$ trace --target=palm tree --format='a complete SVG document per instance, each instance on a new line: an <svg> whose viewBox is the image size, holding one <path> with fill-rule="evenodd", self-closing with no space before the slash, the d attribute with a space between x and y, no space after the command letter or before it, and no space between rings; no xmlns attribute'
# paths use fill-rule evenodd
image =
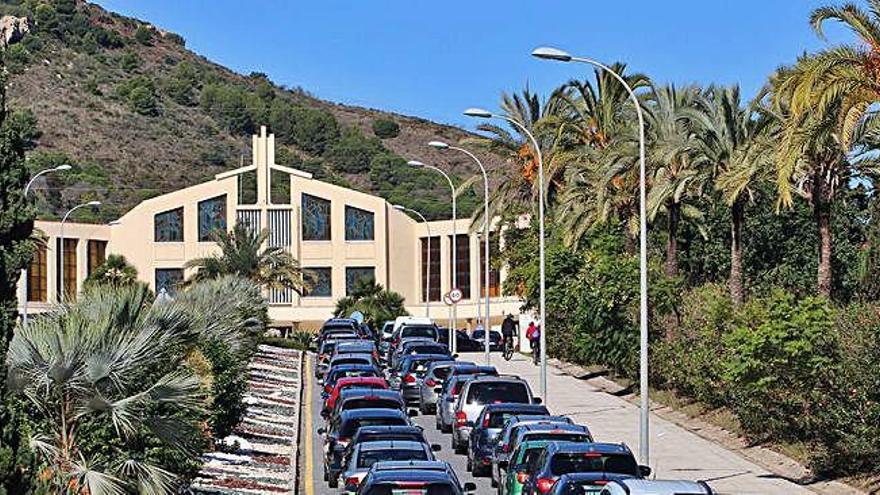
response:
<svg viewBox="0 0 880 495"><path fill-rule="evenodd" d="M650 144L648 157L653 169L647 203L649 218L652 222L661 211L665 212L667 225L666 274L673 277L678 275L678 247L677 236L682 220L702 221L703 214L688 201L699 196L710 175L697 158L699 143L695 134L686 123L687 110L694 109L701 90L694 86L688 86L682 89L670 85L653 88L650 103L647 107L647 138Z"/></svg>
<svg viewBox="0 0 880 495"><path fill-rule="evenodd" d="M298 262L291 254L280 247L271 246L263 247L264 242L268 239L269 231L257 232L245 224L237 223L230 232L219 230L214 237L221 251L214 256L192 259L185 264L185 268L192 268L196 270L188 281L190 283L216 278L222 275L235 275L252 280L263 288L280 290L289 289L301 294L308 286Z"/></svg>
<svg viewBox="0 0 880 495"><path fill-rule="evenodd" d="M743 105L738 86L726 87L712 87L698 99L696 109L685 109L685 114L697 132L700 157L711 167L716 189L720 191L731 213L730 228L731 233L729 287L731 299L738 306L744 299L742 244L742 232L745 221L745 208L747 203L753 200L756 184L766 178L766 172L771 166L771 132L773 119L765 113L758 113L758 105L761 99L761 94L750 105Z"/></svg>
<svg viewBox="0 0 880 495"><path fill-rule="evenodd" d="M87 278L86 283L105 283L115 285L126 285L135 283L137 280L137 269L129 263L123 255L112 254Z"/></svg>
<svg viewBox="0 0 880 495"><path fill-rule="evenodd" d="M408 314L404 306L404 298L398 293L384 289L381 285L372 280L360 281L355 285L351 294L338 300L334 312L337 317L345 317L358 310L365 315L365 322L374 328L379 324L392 320L399 316L404 316Z"/></svg>
<svg viewBox="0 0 880 495"><path fill-rule="evenodd" d="M199 432L198 422L185 418L202 407L204 399L198 378L182 366L180 348L192 341L194 317L180 305L159 308L151 304L151 294L145 285L136 284L127 286L106 286L86 290L78 303L60 308L17 330L10 344L6 359L11 387L30 405L37 431L29 443L48 465L54 492L64 494L175 493L175 474L151 462L136 448L119 453L122 457L103 463L81 446L80 439L98 427L114 433L121 444L142 442L145 434L190 457L195 457L188 432Z"/></svg>

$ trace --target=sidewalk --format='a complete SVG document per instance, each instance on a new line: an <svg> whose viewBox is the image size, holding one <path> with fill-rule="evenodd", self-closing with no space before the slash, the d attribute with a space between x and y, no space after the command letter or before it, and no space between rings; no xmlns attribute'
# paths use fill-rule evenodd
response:
<svg viewBox="0 0 880 495"><path fill-rule="evenodd" d="M720 494L788 495L808 495L816 492L780 477L745 459L736 453L700 437L652 413L650 423L651 447L651 465L658 479L701 479L706 481ZM565 374L551 365L548 369L548 406L553 413L568 415L577 422L588 426L598 442L626 442L638 457L638 440L639 408L623 399L603 392L586 382ZM536 395L540 390L539 369L522 355L517 355L509 362L505 362L499 354L493 354L491 363L502 373L518 375L528 380ZM463 355L462 358L482 363L482 357Z"/></svg>

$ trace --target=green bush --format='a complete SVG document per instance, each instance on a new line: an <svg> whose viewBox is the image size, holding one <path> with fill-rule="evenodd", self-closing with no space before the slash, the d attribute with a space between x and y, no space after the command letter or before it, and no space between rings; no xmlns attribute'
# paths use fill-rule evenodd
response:
<svg viewBox="0 0 880 495"><path fill-rule="evenodd" d="M262 122L266 111L264 103L253 94L240 87L221 83L210 83L203 87L200 97L200 106L232 134L251 134L255 132L257 123Z"/></svg>
<svg viewBox="0 0 880 495"><path fill-rule="evenodd" d="M117 96L124 99L128 107L133 111L142 115L155 116L160 113L159 103L156 94L155 86L152 81L142 76L136 76L125 81L118 86L116 90Z"/></svg>
<svg viewBox="0 0 880 495"><path fill-rule="evenodd" d="M143 45L152 45L153 37L153 30L145 25L140 25L135 31L134 35L134 39Z"/></svg>
<svg viewBox="0 0 880 495"><path fill-rule="evenodd" d="M119 64L120 68L129 73L133 72L141 66L142 62L139 56L135 53L131 51L125 51L119 58Z"/></svg>
<svg viewBox="0 0 880 495"><path fill-rule="evenodd" d="M370 171L371 160L385 150L379 139L366 137L359 129L352 127L344 129L339 140L327 150L325 157L334 169L340 172L351 173L360 173Z"/></svg>
<svg viewBox="0 0 880 495"><path fill-rule="evenodd" d="M400 132L400 127L394 120L380 118L373 121L372 128L374 134L381 139L387 139L397 137Z"/></svg>
<svg viewBox="0 0 880 495"><path fill-rule="evenodd" d="M294 144L302 150L314 155L320 155L324 153L327 147L339 139L339 128L335 117L327 111L294 105L287 101L279 98L272 101L269 117L270 126L278 139L285 144Z"/></svg>

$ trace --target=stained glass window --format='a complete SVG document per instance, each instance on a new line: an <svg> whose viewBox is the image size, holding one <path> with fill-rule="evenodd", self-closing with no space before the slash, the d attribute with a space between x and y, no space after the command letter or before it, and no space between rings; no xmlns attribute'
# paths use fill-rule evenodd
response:
<svg viewBox="0 0 880 495"><path fill-rule="evenodd" d="M302 240L331 240L331 201L306 194L302 194Z"/></svg>
<svg viewBox="0 0 880 495"><path fill-rule="evenodd" d="M425 302L426 293L429 289L431 301L439 301L441 292L440 283L441 278L440 269L440 236L435 236L430 238L430 256L428 253L428 237L420 238L421 250L421 258L420 262L421 268L420 287L421 301ZM430 271L428 269L428 262L430 257ZM428 282L428 275L430 275L430 281Z"/></svg>
<svg viewBox="0 0 880 495"><path fill-rule="evenodd" d="M349 206L345 206L345 239L348 241L353 241L374 240L374 215L372 212Z"/></svg>
<svg viewBox="0 0 880 495"><path fill-rule="evenodd" d="M198 203L198 237L201 242L213 240L213 235L215 231L225 231L227 226L226 217L226 195L222 195L217 197L202 201Z"/></svg>
<svg viewBox="0 0 880 495"><path fill-rule="evenodd" d="M470 283L470 237L466 234L458 234L456 241L456 274L457 280L453 285L462 291L464 299L470 299L471 290ZM449 236L450 248L450 280L452 280L452 236Z"/></svg>
<svg viewBox="0 0 880 495"><path fill-rule="evenodd" d="M370 280L375 281L375 271L374 267L346 267L346 295L350 295L358 284L364 281Z"/></svg>
<svg viewBox="0 0 880 495"><path fill-rule="evenodd" d="M160 268L155 270L155 275L156 293L159 294L164 289L169 296L174 296L176 291L183 281L183 269L179 268Z"/></svg>
<svg viewBox="0 0 880 495"><path fill-rule="evenodd" d="M184 240L183 231L183 207L156 214L154 217L154 238L155 242L181 242Z"/></svg>
<svg viewBox="0 0 880 495"><path fill-rule="evenodd" d="M313 267L304 269L307 279L311 283L312 287L310 291L305 295L308 297L332 297L332 272L330 267Z"/></svg>

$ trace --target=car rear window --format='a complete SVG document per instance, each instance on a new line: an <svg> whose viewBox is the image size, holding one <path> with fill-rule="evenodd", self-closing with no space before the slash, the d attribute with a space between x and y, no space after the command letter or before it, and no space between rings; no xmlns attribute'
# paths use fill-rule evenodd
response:
<svg viewBox="0 0 880 495"><path fill-rule="evenodd" d="M378 376L375 370L346 370L340 371L334 377L336 380L347 377L376 377Z"/></svg>
<svg viewBox="0 0 880 495"><path fill-rule="evenodd" d="M514 412L494 412L489 414L489 421L488 428L499 428L503 427L505 423L508 419L517 414Z"/></svg>
<svg viewBox="0 0 880 495"><path fill-rule="evenodd" d="M634 475L638 475L638 467L635 460L631 455L611 454L590 453L558 453L553 456L550 462L550 469L554 476L576 472L602 472Z"/></svg>
<svg viewBox="0 0 880 495"><path fill-rule="evenodd" d="M320 353L323 354L329 354L333 352L336 345L335 341L331 342L324 342L321 349Z"/></svg>
<svg viewBox="0 0 880 495"><path fill-rule="evenodd" d="M531 470L529 469L534 469L534 465L538 458L542 454L546 447L534 447L526 449L521 462L519 469L523 470L530 474Z"/></svg>
<svg viewBox="0 0 880 495"><path fill-rule="evenodd" d="M536 432L525 435L522 441L539 441L543 440L563 442L567 442L586 443L591 441L591 438L586 433L563 433L541 432Z"/></svg>
<svg viewBox="0 0 880 495"><path fill-rule="evenodd" d="M421 460L428 460L426 452L422 450L388 449L386 450L371 450L360 453L357 464L357 468L370 468L375 462L384 461L398 461Z"/></svg>
<svg viewBox="0 0 880 495"><path fill-rule="evenodd" d="M344 423L341 428L339 434L340 437L351 438L358 428L365 426L399 426L406 425L406 420L398 417L383 417L381 418L366 418L352 419Z"/></svg>
<svg viewBox="0 0 880 495"><path fill-rule="evenodd" d="M414 345L408 348L410 353L425 354L448 354L448 349L446 346L433 344L420 344L418 345Z"/></svg>
<svg viewBox="0 0 880 495"><path fill-rule="evenodd" d="M368 408L391 409L396 409L400 408L400 403L392 399L370 399L364 398L362 399L355 399L348 401L343 404L343 410L351 410Z"/></svg>
<svg viewBox="0 0 880 495"><path fill-rule="evenodd" d="M472 383L469 389L466 404L518 403L529 403L531 399L525 384L517 382L486 382L482 383Z"/></svg>
<svg viewBox="0 0 880 495"><path fill-rule="evenodd" d="M456 492L449 483L426 483L406 481L401 482L388 482L371 486L365 493L365 495L454 495Z"/></svg>
<svg viewBox="0 0 880 495"><path fill-rule="evenodd" d="M417 326L405 326L401 331L400 338L415 337L428 337L436 340L438 336L436 327L427 325L421 326L415 325Z"/></svg>
<svg viewBox="0 0 880 495"><path fill-rule="evenodd" d="M376 434L362 435L358 438L360 442L385 441L413 441L423 443L425 443L425 439L423 435L412 433L378 433Z"/></svg>

